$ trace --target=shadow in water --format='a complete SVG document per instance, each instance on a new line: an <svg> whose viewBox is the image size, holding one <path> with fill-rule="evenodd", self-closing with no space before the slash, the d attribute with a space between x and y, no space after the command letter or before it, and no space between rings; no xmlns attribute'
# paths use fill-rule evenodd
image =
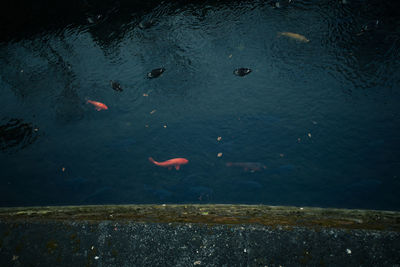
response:
<svg viewBox="0 0 400 267"><path fill-rule="evenodd" d="M13 152L23 149L31 144L35 142L38 137L37 133L38 129L30 123L27 123L20 119L10 119L4 124L0 125L0 151Z"/></svg>

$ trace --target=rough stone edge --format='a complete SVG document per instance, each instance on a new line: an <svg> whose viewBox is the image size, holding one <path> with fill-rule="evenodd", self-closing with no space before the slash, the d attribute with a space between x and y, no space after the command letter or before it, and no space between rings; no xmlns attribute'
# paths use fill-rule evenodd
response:
<svg viewBox="0 0 400 267"><path fill-rule="evenodd" d="M400 232L400 212L392 211L323 208L282 206L217 204L201 205L191 204L167 205L105 205L69 206L22 207L0 208L0 221L6 222L19 221L91 221L96 222L105 220L118 221L128 221L162 223L192 223L215 224L259 224L273 227L278 226L293 227L298 226L316 228L332 228L378 230L383 230Z"/></svg>

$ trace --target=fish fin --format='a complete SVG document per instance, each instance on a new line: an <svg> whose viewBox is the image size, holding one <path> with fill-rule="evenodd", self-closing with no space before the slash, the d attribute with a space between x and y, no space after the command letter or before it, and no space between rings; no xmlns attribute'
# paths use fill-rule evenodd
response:
<svg viewBox="0 0 400 267"><path fill-rule="evenodd" d="M97 107L96 108L97 111L101 111L101 108Z"/></svg>
<svg viewBox="0 0 400 267"><path fill-rule="evenodd" d="M175 168L175 169L179 171L180 167L180 165L176 165Z"/></svg>

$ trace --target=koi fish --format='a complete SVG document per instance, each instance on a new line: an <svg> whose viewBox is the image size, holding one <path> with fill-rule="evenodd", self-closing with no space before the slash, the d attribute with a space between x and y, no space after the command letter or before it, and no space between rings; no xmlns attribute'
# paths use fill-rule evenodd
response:
<svg viewBox="0 0 400 267"><path fill-rule="evenodd" d="M109 108L106 105L100 102L89 100L87 100L87 103L89 103L95 106L96 110L98 111L102 110L106 110Z"/></svg>
<svg viewBox="0 0 400 267"><path fill-rule="evenodd" d="M252 73L252 70L248 68L238 68L240 69L235 69L233 73L238 76L244 76L250 73L251 71Z"/></svg>
<svg viewBox="0 0 400 267"><path fill-rule="evenodd" d="M151 78L156 78L160 76L165 70L165 68L156 68L158 69L154 69L146 75L148 76L146 77Z"/></svg>
<svg viewBox="0 0 400 267"><path fill-rule="evenodd" d="M267 169L267 168L264 164L257 162L227 162L226 165L228 167L234 166L238 167L242 167L245 171L249 171L250 169L250 172L262 171L263 169Z"/></svg>
<svg viewBox="0 0 400 267"><path fill-rule="evenodd" d="M304 36L300 34L289 32L278 32L278 37L281 36L285 36L296 40L302 42L309 43L307 42L311 41Z"/></svg>
<svg viewBox="0 0 400 267"><path fill-rule="evenodd" d="M173 167L175 167L176 170L179 170L181 165L187 164L189 162L187 159L183 158L176 158L170 159L166 161L162 162L158 162L156 161L151 157L149 157L149 161L153 163L158 166L164 167L168 167L170 169Z"/></svg>

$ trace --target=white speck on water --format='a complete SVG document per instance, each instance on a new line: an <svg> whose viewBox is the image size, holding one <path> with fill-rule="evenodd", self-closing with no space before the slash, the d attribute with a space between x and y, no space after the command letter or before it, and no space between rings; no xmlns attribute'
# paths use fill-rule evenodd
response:
<svg viewBox="0 0 400 267"><path fill-rule="evenodd" d="M194 265L200 265L201 263L201 261L196 261L195 260Z"/></svg>
<svg viewBox="0 0 400 267"><path fill-rule="evenodd" d="M304 208L302 207L300 207L300 210L304 210Z"/></svg>
<svg viewBox="0 0 400 267"><path fill-rule="evenodd" d="M351 254L352 253L350 249L346 249L347 254Z"/></svg>
<svg viewBox="0 0 400 267"><path fill-rule="evenodd" d="M97 260L100 258L97 256L95 256L94 259Z"/></svg>
<svg viewBox="0 0 400 267"><path fill-rule="evenodd" d="M244 252L245 254L247 251L245 247Z"/></svg>
<svg viewBox="0 0 400 267"><path fill-rule="evenodd" d="M91 249L92 251L94 248L94 246L92 246Z"/></svg>

